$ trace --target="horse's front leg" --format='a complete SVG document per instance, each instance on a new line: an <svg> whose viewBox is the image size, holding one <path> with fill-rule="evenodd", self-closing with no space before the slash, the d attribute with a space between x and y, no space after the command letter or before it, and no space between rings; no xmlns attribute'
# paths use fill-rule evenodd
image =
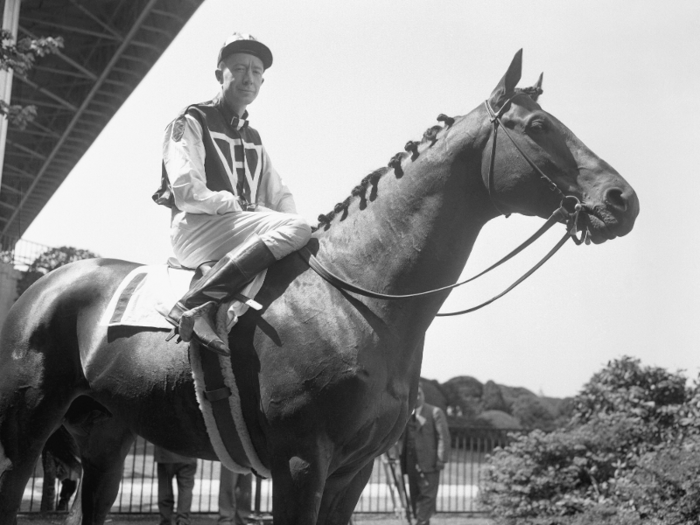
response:
<svg viewBox="0 0 700 525"><path fill-rule="evenodd" d="M358 501L371 475L374 461L370 460L367 464L358 471L354 470L342 473L337 472L330 476L326 482L318 519L318 525L348 525Z"/></svg>
<svg viewBox="0 0 700 525"><path fill-rule="evenodd" d="M327 446L314 442L313 436L308 436L308 443L300 443L289 432L277 452L273 453L271 469L273 484L273 521L275 525L316 525L321 501L324 490L330 456Z"/></svg>

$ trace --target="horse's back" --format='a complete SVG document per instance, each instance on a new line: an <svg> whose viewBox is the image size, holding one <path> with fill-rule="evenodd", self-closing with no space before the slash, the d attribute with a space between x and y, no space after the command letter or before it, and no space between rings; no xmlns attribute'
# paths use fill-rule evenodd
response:
<svg viewBox="0 0 700 525"><path fill-rule="evenodd" d="M104 259L90 259L69 264L55 270L38 280L21 295L10 310L0 333L0 382L10 389L29 384L41 390L52 388L48 384L59 383L85 388L80 356L87 344L95 338L100 316L122 276L137 265L133 263ZM66 390L65 396L72 396L75 389Z"/></svg>
<svg viewBox="0 0 700 525"><path fill-rule="evenodd" d="M10 348L28 350L37 347L38 339L54 335L55 343L76 342L80 331L89 332L89 327L97 324L100 316L123 277L138 265L134 263L112 259L88 259L68 264L50 272L29 287L17 300L9 312L0 336L0 351L5 358Z"/></svg>

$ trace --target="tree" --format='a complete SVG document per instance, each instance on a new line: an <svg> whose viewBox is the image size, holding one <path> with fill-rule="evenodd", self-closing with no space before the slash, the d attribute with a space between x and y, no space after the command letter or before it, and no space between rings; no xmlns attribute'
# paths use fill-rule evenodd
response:
<svg viewBox="0 0 700 525"><path fill-rule="evenodd" d="M12 70L16 75L24 76L31 70L37 57L41 57L51 53L55 53L64 45L61 37L24 38L15 43L13 36L9 31L2 29L0 33L1 44L0 49L0 69L5 71ZM7 116L9 123L22 129L36 116L36 107L32 105L23 107L19 105L10 105L0 99L0 116Z"/></svg>
<svg viewBox="0 0 700 525"><path fill-rule="evenodd" d="M641 418L642 422L656 424L665 427L674 422L674 417L665 407L684 403L688 394L685 384L687 379L679 374L675 374L658 367L644 367L639 360L626 356L609 363L607 367L594 375L575 399L575 418L582 424L602 414L624 413Z"/></svg>
<svg viewBox="0 0 700 525"><path fill-rule="evenodd" d="M467 419L473 420L482 412L481 401L483 390L483 385L475 378L468 376L458 376L447 381L442 386L448 406L459 409L463 417Z"/></svg>
<svg viewBox="0 0 700 525"><path fill-rule="evenodd" d="M17 292L20 295L35 282L40 278L53 270L66 264L80 260L99 257L98 255L90 251L66 246L61 247L52 248L39 255L31 264L17 283Z"/></svg>
<svg viewBox="0 0 700 525"><path fill-rule="evenodd" d="M486 382L483 388L482 400L483 410L486 411L492 410L510 413L510 410L504 399L501 389L494 381L490 380Z"/></svg>

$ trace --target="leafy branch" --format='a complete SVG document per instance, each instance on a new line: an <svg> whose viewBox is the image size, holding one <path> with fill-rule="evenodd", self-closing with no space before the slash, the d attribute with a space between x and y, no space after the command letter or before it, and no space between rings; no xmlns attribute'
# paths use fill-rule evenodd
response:
<svg viewBox="0 0 700 525"><path fill-rule="evenodd" d="M19 76L26 76L35 64L37 58L56 53L63 47L63 39L59 37L23 38L15 43L13 36L9 31L2 29L0 33L0 71L12 71ZM35 106L12 105L0 100L0 116L6 116L11 124L22 129L36 117L37 111Z"/></svg>

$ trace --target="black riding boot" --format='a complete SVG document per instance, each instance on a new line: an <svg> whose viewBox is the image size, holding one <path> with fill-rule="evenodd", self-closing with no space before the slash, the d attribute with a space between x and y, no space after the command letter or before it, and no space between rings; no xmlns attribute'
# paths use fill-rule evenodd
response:
<svg viewBox="0 0 700 525"><path fill-rule="evenodd" d="M219 304L230 299L255 277L258 273L267 268L275 261L274 255L258 236L253 236L240 246L227 254L212 267L178 302L168 314L167 320L177 328L183 340L188 341L193 337L211 350L222 355L230 355L230 351L226 342L220 339L216 330L216 314Z"/></svg>

